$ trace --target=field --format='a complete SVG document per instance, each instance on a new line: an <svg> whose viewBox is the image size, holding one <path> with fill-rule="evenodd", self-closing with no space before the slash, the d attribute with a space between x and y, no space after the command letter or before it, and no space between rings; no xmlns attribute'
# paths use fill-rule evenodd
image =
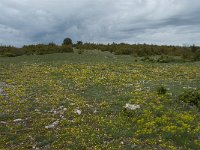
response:
<svg viewBox="0 0 200 150"><path fill-rule="evenodd" d="M107 149L200 149L200 114L198 108L184 103L178 100L178 96L188 89L193 89L200 88L200 62L174 63L152 63L140 61L140 58L135 58L131 56L124 56L114 55L108 52L103 52L95 51L87 51L80 54L76 53L69 53L42 55L21 56L13 58L0 58L0 149ZM167 94L158 94L157 89L162 86L167 89ZM132 111L125 108L126 104L135 105L140 106Z"/></svg>

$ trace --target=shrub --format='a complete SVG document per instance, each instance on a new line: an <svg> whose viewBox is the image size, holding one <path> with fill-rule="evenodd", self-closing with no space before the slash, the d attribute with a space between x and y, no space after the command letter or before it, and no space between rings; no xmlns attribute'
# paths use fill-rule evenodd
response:
<svg viewBox="0 0 200 150"><path fill-rule="evenodd" d="M73 49L71 45L64 45L57 47L58 50L56 51L61 53L68 52L73 52Z"/></svg>
<svg viewBox="0 0 200 150"><path fill-rule="evenodd" d="M198 49L195 53L193 57L193 60L196 61L200 61L200 49Z"/></svg>
<svg viewBox="0 0 200 150"><path fill-rule="evenodd" d="M141 61L150 62L154 62L155 60L154 59L149 57L150 56L146 56L142 58Z"/></svg>
<svg viewBox="0 0 200 150"><path fill-rule="evenodd" d="M199 89L197 90L191 89L187 91L186 91L182 94L179 96L179 100L184 102L190 105L194 105L198 107L199 110L200 108L200 90Z"/></svg>
<svg viewBox="0 0 200 150"><path fill-rule="evenodd" d="M15 57L17 56L13 53L7 52L2 55L4 57Z"/></svg>
<svg viewBox="0 0 200 150"><path fill-rule="evenodd" d="M166 63L173 62L175 60L171 57L167 56L160 56L160 58L158 58L157 62L162 63Z"/></svg>
<svg viewBox="0 0 200 150"><path fill-rule="evenodd" d="M19 48L18 48L11 46L0 46L0 56L7 57L11 57L20 56L24 54L24 51Z"/></svg>
<svg viewBox="0 0 200 150"><path fill-rule="evenodd" d="M82 54L84 51L85 50L80 50L82 49L78 50L78 54Z"/></svg>
<svg viewBox="0 0 200 150"><path fill-rule="evenodd" d="M36 45L32 45L24 46L23 49L25 53L25 54L30 55L30 54L39 55L48 54L57 53L72 52L73 52L73 49L71 45L66 45L58 46L52 43L51 43L48 45L40 44Z"/></svg>
<svg viewBox="0 0 200 150"><path fill-rule="evenodd" d="M119 48L115 50L115 54L118 55L128 55L132 54L133 51L129 48Z"/></svg>
<svg viewBox="0 0 200 150"><path fill-rule="evenodd" d="M81 41L77 41L77 45L83 45L83 42Z"/></svg>
<svg viewBox="0 0 200 150"><path fill-rule="evenodd" d="M157 93L160 94L166 94L167 93L167 89L163 86L161 86L157 88Z"/></svg>

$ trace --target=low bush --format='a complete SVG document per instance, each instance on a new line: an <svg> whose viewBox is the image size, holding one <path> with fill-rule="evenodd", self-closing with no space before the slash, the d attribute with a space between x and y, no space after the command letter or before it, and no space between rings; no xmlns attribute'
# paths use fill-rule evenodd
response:
<svg viewBox="0 0 200 150"><path fill-rule="evenodd" d="M190 105L193 105L198 107L199 110L200 108L200 89L196 90L198 89L194 90L196 89L191 89L184 92L184 93L179 96L179 100L184 102Z"/></svg>
<svg viewBox="0 0 200 150"><path fill-rule="evenodd" d="M157 62L162 63L169 63L174 61L175 60L171 57L167 56L159 56L161 57L157 59Z"/></svg>
<svg viewBox="0 0 200 150"><path fill-rule="evenodd" d="M115 55L131 55L133 52L134 51L129 48L119 48L115 50Z"/></svg>
<svg viewBox="0 0 200 150"><path fill-rule="evenodd" d="M6 52L8 53L5 53L1 56L6 57L15 57L17 56L13 53L12 53Z"/></svg>
<svg viewBox="0 0 200 150"><path fill-rule="evenodd" d="M161 95L162 94L166 94L167 93L167 89L163 86L161 86L157 88L157 93Z"/></svg>

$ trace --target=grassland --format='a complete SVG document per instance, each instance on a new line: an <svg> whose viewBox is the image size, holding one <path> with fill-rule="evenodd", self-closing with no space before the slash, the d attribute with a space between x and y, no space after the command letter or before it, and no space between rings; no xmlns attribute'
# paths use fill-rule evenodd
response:
<svg viewBox="0 0 200 150"><path fill-rule="evenodd" d="M12 58L0 58L0 149L200 149L200 114L198 109L194 106L190 106L178 100L178 96L186 90L200 88L200 62L188 63L149 63L142 62L137 58L130 56L117 56L107 52L91 51L80 54L76 53L68 53L43 55L39 56L23 56ZM127 110L123 107L128 103L138 105L141 107L134 110ZM156 89L161 86L167 87L167 94L158 94Z"/></svg>

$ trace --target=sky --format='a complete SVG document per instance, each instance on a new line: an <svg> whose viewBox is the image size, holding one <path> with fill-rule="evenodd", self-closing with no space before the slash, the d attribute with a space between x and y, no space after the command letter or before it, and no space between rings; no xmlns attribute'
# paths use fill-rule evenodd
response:
<svg viewBox="0 0 200 150"><path fill-rule="evenodd" d="M139 43L175 45L200 45L200 0L0 0L0 45L9 45L20 46L29 44L46 43L55 42L53 43L61 44L64 38L69 37L76 43L76 41L104 43L120 42L129 43Z"/></svg>

